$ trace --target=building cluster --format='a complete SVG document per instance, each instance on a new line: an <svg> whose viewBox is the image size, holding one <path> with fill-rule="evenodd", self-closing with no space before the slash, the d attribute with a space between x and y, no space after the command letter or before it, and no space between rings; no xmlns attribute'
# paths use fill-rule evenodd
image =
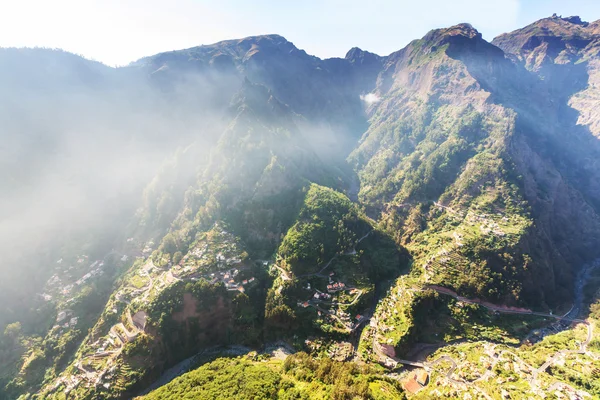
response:
<svg viewBox="0 0 600 400"><path fill-rule="evenodd" d="M208 274L202 277L208 280L211 284L215 284L219 282L222 282L228 290L236 290L244 292L244 286L254 282L256 278L252 277L239 281L239 276L240 270L235 268L226 271L222 271Z"/></svg>
<svg viewBox="0 0 600 400"><path fill-rule="evenodd" d="M151 241L147 243L143 249L142 252L144 256L148 256L152 253L154 244L155 243Z"/></svg>
<svg viewBox="0 0 600 400"><path fill-rule="evenodd" d="M346 285L342 282L335 282L335 283L327 285L327 288L328 292L333 293L338 292L336 291L344 290L346 289Z"/></svg>
<svg viewBox="0 0 600 400"><path fill-rule="evenodd" d="M224 256L220 251L216 256L216 260L219 266L224 266L222 265L230 266L234 265L241 264L242 260L238 257L230 257L228 258Z"/></svg>
<svg viewBox="0 0 600 400"><path fill-rule="evenodd" d="M74 316L72 310L63 310L58 312L56 320L56 325L66 329L66 328L73 327L78 324L78 317Z"/></svg>
<svg viewBox="0 0 600 400"><path fill-rule="evenodd" d="M318 290L317 289L313 296L314 299L319 300L329 300L332 298L331 294L321 292Z"/></svg>
<svg viewBox="0 0 600 400"><path fill-rule="evenodd" d="M63 281L59 275L55 274L47 281L45 290L50 292L66 295L70 294L76 286L83 285L88 280L103 273L104 261L97 260L90 265L90 270L73 283L69 283L63 286ZM45 301L49 301L53 299L53 295L46 293L39 294ZM87 260L88 256L84 255L78 257L77 263L81 263ZM62 271L67 274L75 268L75 267L71 266ZM65 261L62 258L57 261L57 264L61 264Z"/></svg>
<svg viewBox="0 0 600 400"><path fill-rule="evenodd" d="M86 273L83 277L76 281L75 283L77 286L81 285L91 278L103 274L103 270L102 269L104 265L104 261L95 261L94 263L90 265L90 272Z"/></svg>

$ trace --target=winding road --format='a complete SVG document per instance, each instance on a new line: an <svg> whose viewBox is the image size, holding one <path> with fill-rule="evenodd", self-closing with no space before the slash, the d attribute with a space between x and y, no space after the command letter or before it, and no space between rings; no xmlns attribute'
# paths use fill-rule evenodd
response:
<svg viewBox="0 0 600 400"><path fill-rule="evenodd" d="M450 296L460 301L473 304L477 304L495 312L509 314L533 315L551 318L561 321L581 323L587 325L587 336L585 341L579 345L579 349L573 350L560 350L553 354L543 365L536 369L525 363L525 364L532 372L531 384L538 386L536 382L539 374L543 372L563 355L572 354L585 354L587 347L591 341L593 336L593 323L577 318L583 305L583 288L591 270L599 266L598 260L593 263L585 266L577 275L575 286L575 298L573 306L567 313L562 316L554 315L549 313L535 312L528 310L507 309L506 307L480 302L482 301L467 299L447 290L433 286L426 286L420 290L432 289L443 295ZM373 335L373 350L380 359L387 360L386 364L390 364L389 360L393 361L392 365L401 364L422 368L429 370L433 369L433 366L443 361L448 361L452 366L445 376L450 382L460 385L466 385L471 387L479 392L488 399L492 399L481 389L470 382L456 380L452 376L457 368L457 362L449 356L444 355L431 362L420 362L395 358L387 355L382 351L381 346L376 339L376 335ZM561 382L555 382L550 388L560 386ZM524 363L516 354L509 352L518 360ZM377 323L375 318L371 323L376 329Z"/></svg>

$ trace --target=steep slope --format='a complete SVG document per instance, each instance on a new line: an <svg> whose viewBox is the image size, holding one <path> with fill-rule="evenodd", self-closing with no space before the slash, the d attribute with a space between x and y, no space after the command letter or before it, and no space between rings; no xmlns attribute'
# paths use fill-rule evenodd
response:
<svg viewBox="0 0 600 400"><path fill-rule="evenodd" d="M468 23L434 31L385 58L354 48L343 58L319 60L277 35L251 37L155 55L116 71L67 54L31 53L48 65L67 65L49 72L32 67L34 90L15 103L3 93L2 102L31 116L40 108L29 100L39 96L43 104L57 103L47 122L57 130L48 134L90 140L81 168L88 172L94 149L104 160L115 146L121 150L106 170L119 177L134 164L143 170L105 188L89 173L76 178L111 199L116 217L108 219L90 202L91 213L111 227L102 246L88 223L69 233L98 246L74 245L62 236L49 244L53 278L41 274L32 294L45 283L51 300L36 313L47 317L32 330L12 323L0 337L1 397L68 398L128 398L141 392L172 366L214 346L241 345L258 349L270 340L286 340L320 359L357 357L364 361L384 361L380 353L406 355L416 343L471 338L515 343L515 334L544 321L507 323L474 302L567 312L580 264L600 256L600 173L595 166L600 152L591 110L586 120L569 106L582 99L584 108L596 103L585 77L591 75L598 24L555 18L539 22L543 35L533 25L495 42L513 55L486 41ZM339 389L340 395L381 391L351 364L321 366L303 355L289 358L283 371L266 369L245 361L220 361L197 372L218 379L244 370L272 383L255 395L299 387L289 395L308 395L303 389L310 384L321 397ZM13 95L28 84L17 72L22 62L12 55L2 64ZM213 382L198 382L193 374L154 394L181 393L191 378L196 391L214 390ZM35 177L12 160L9 173ZM344 379L338 383L323 377L337 368ZM212 367L224 367L223 375L209 373ZM466 297L464 304L442 293ZM82 124L71 122L83 109ZM7 135L18 142L18 128ZM14 179L6 188L21 190ZM60 86L73 89L55 95ZM69 148L57 157L73 156ZM304 380L316 374L318 383ZM42 145L39 154L51 153Z"/></svg>
<svg viewBox="0 0 600 400"><path fill-rule="evenodd" d="M465 295L487 298L499 302L528 304L535 306L554 306L569 298L572 268L582 261L597 256L596 243L600 233L597 184L599 176L584 159L595 159L600 149L597 142L586 130L576 126L573 119L559 112L565 107L548 98L548 89L536 76L505 58L501 50L485 41L471 26L465 24L433 32L388 57L375 92L380 99L371 109L371 126L349 159L359 171L362 184L360 196L374 215L380 215L388 230L410 249L425 280L453 287Z"/></svg>
<svg viewBox="0 0 600 400"><path fill-rule="evenodd" d="M294 123L295 114L265 87L246 80L233 98L226 115L229 122L211 150L206 163L197 163L195 169L197 175L186 190L176 217L155 251L145 262L138 262L107 305L99 321L85 340L71 366L52 383L42 388L40 395L50 397L72 392L83 398L102 391L104 397L119 398L134 394L159 376L165 369L205 348L220 344L242 344L257 345L261 343L265 294L261 289L269 284L264 268L254 269L257 265L252 258L271 255L281 236L294 221L302 201L302 189L312 181L336 187L347 186L335 165L324 163L313 150L310 143ZM131 316L146 313L148 318L142 333L131 321ZM120 344L111 342L113 335L119 335L123 337ZM93 382L112 382L103 389Z"/></svg>
<svg viewBox="0 0 600 400"><path fill-rule="evenodd" d="M600 72L600 21L590 23L583 21L578 17L561 18L555 15L535 22L521 29L498 36L492 43L504 50L527 68L541 76L550 90L551 95L566 106L568 100L568 105L579 112L578 123L589 127L590 131L596 136L600 136L600 116L596 105L599 98Z"/></svg>
<svg viewBox="0 0 600 400"><path fill-rule="evenodd" d="M311 138L320 152L333 157L351 150L357 137L366 127L359 95L370 89L380 68L382 57L353 48L344 59L333 59L323 60L307 54L279 35L265 35L228 41L165 53L139 60L131 66L144 69L161 81L185 80L187 75L196 71L209 71L210 78L227 88L232 86L228 82L234 77L241 81L245 76L252 82L261 84L272 90L275 97L308 120L315 133Z"/></svg>

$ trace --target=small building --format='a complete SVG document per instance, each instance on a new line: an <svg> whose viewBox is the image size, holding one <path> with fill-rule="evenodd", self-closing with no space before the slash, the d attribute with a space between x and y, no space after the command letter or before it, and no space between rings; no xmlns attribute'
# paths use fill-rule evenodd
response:
<svg viewBox="0 0 600 400"><path fill-rule="evenodd" d="M72 318L71 318L69 322L70 326L75 326L78 322L78 317L74 317Z"/></svg>
<svg viewBox="0 0 600 400"><path fill-rule="evenodd" d="M428 373L425 370L421 369L415 373L410 376L403 384L404 389L409 392L414 394L421 390L421 389L427 385L429 377Z"/></svg>
<svg viewBox="0 0 600 400"><path fill-rule="evenodd" d="M67 315L67 311L60 311L57 316L56 321L58 323L59 323L66 319Z"/></svg>
<svg viewBox="0 0 600 400"><path fill-rule="evenodd" d="M426 370L421 369L415 374L414 378L417 383L423 387L427 385L429 376Z"/></svg>
<svg viewBox="0 0 600 400"><path fill-rule="evenodd" d="M307 308L309 305L308 301L306 301L302 303L302 307L305 308Z"/></svg>

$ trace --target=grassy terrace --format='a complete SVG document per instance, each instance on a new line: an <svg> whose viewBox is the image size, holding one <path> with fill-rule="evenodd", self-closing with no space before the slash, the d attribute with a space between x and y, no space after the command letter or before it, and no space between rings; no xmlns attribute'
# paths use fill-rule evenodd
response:
<svg viewBox="0 0 600 400"><path fill-rule="evenodd" d="M449 345L437 351L427 358L430 362L444 356L449 356L457 363L457 367L451 377L459 383L449 381L446 375L450 365L436 364L431 377L431 383L413 398L422 399L437 397L452 397L463 396L466 391L474 395L482 391L494 399L509 395L513 398L540 398L559 392L565 395L574 391L586 392L595 398L600 396L600 348L598 323L600 314L593 312L589 319L594 325L593 338L587 347L585 354L574 353L587 338L588 328L583 324L546 337L541 341L533 345L514 346L486 341ZM549 360L554 360L545 371L535 372ZM596 303L596 310L600 310L600 303Z"/></svg>

